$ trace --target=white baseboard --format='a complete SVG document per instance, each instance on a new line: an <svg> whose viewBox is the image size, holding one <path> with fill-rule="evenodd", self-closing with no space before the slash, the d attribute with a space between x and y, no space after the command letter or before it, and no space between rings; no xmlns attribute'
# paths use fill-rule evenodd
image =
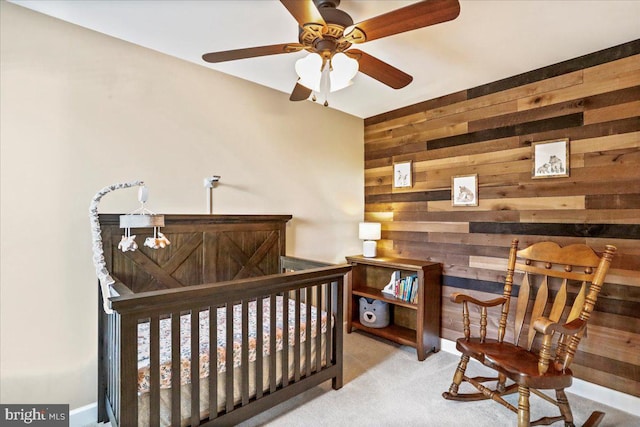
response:
<svg viewBox="0 0 640 427"><path fill-rule="evenodd" d="M629 413L635 416L640 416L640 398L592 383L580 379L574 378L572 386L566 391L585 398L597 401L604 404ZM441 350L454 354L460 355L460 353L456 348L455 342L441 338Z"/></svg>
<svg viewBox="0 0 640 427"><path fill-rule="evenodd" d="M71 410L69 420L70 421L69 426L72 427L78 427L97 426L97 402L94 402L85 406Z"/></svg>

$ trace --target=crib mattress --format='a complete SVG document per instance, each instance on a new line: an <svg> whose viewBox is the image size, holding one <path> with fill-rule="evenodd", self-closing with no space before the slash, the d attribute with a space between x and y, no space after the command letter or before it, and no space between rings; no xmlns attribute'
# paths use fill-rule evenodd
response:
<svg viewBox="0 0 640 427"><path fill-rule="evenodd" d="M150 326L147 321L138 325L138 392L143 393L150 391ZM160 388L170 388L172 375L171 368L171 319L161 319L160 324ZM191 315L182 315L180 321L180 370L181 385L191 383ZM209 348L209 309L199 313L199 372L200 378L208 377L210 373ZM217 360L216 373L226 372L226 308L218 308L217 313ZM241 363L242 332L241 304L233 306L233 367L238 368ZM257 316L256 300L248 303L249 362L256 361ZM279 352L283 347L283 298L278 295L276 303L276 348ZM263 342L268 344L270 337L270 299L263 299ZM296 300L288 299L289 320L288 331L289 346L295 343L295 319L294 315ZM300 314L301 319L300 332L300 342L305 342L307 324L305 303L301 303ZM317 309L311 306L311 336L316 337ZM321 311L321 332L326 333L326 313ZM269 356L269 345L263 345L263 356Z"/></svg>

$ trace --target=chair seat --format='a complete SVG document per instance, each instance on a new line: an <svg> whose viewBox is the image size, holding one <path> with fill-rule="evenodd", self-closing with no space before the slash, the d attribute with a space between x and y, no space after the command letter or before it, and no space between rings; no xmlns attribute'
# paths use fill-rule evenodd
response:
<svg viewBox="0 0 640 427"><path fill-rule="evenodd" d="M546 373L541 376L538 371L538 359L537 355L525 349L506 342L501 343L496 340L488 339L481 343L479 338L472 338L468 340L461 338L457 340L456 347L460 352L477 360L485 365L503 373L517 384L538 389L562 389L570 386L572 382L572 374L571 369L557 370L551 362Z"/></svg>

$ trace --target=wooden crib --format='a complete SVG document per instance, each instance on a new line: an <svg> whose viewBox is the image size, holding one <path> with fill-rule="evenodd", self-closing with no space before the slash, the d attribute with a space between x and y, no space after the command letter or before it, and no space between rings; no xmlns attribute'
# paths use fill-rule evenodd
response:
<svg viewBox="0 0 640 427"><path fill-rule="evenodd" d="M119 295L111 298L113 314L104 313L100 299L99 333L98 410L99 421L109 421L115 426L160 426L234 425L330 379L334 389L342 388L343 285L350 266L327 266L285 256L285 230L289 215L166 215L163 232L171 242L166 249L155 250L144 247L134 252L120 252L117 247L121 234L118 215L99 215L107 270L117 282L113 287Z"/></svg>

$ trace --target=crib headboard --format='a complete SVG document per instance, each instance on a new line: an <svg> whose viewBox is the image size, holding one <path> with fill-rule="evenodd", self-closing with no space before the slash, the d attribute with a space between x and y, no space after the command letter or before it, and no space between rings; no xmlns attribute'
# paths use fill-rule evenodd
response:
<svg viewBox="0 0 640 427"><path fill-rule="evenodd" d="M133 252L122 252L117 248L124 231L119 228L119 214L101 214L99 218L101 226L105 261L110 274L116 281L120 281L135 293L155 290L175 288L279 273L280 256L285 256L286 224L293 216L287 215L165 215L165 226L161 230L172 243L165 248L156 250L143 246L144 239L153 234L153 229L132 229L131 233L137 235L138 249Z"/></svg>

